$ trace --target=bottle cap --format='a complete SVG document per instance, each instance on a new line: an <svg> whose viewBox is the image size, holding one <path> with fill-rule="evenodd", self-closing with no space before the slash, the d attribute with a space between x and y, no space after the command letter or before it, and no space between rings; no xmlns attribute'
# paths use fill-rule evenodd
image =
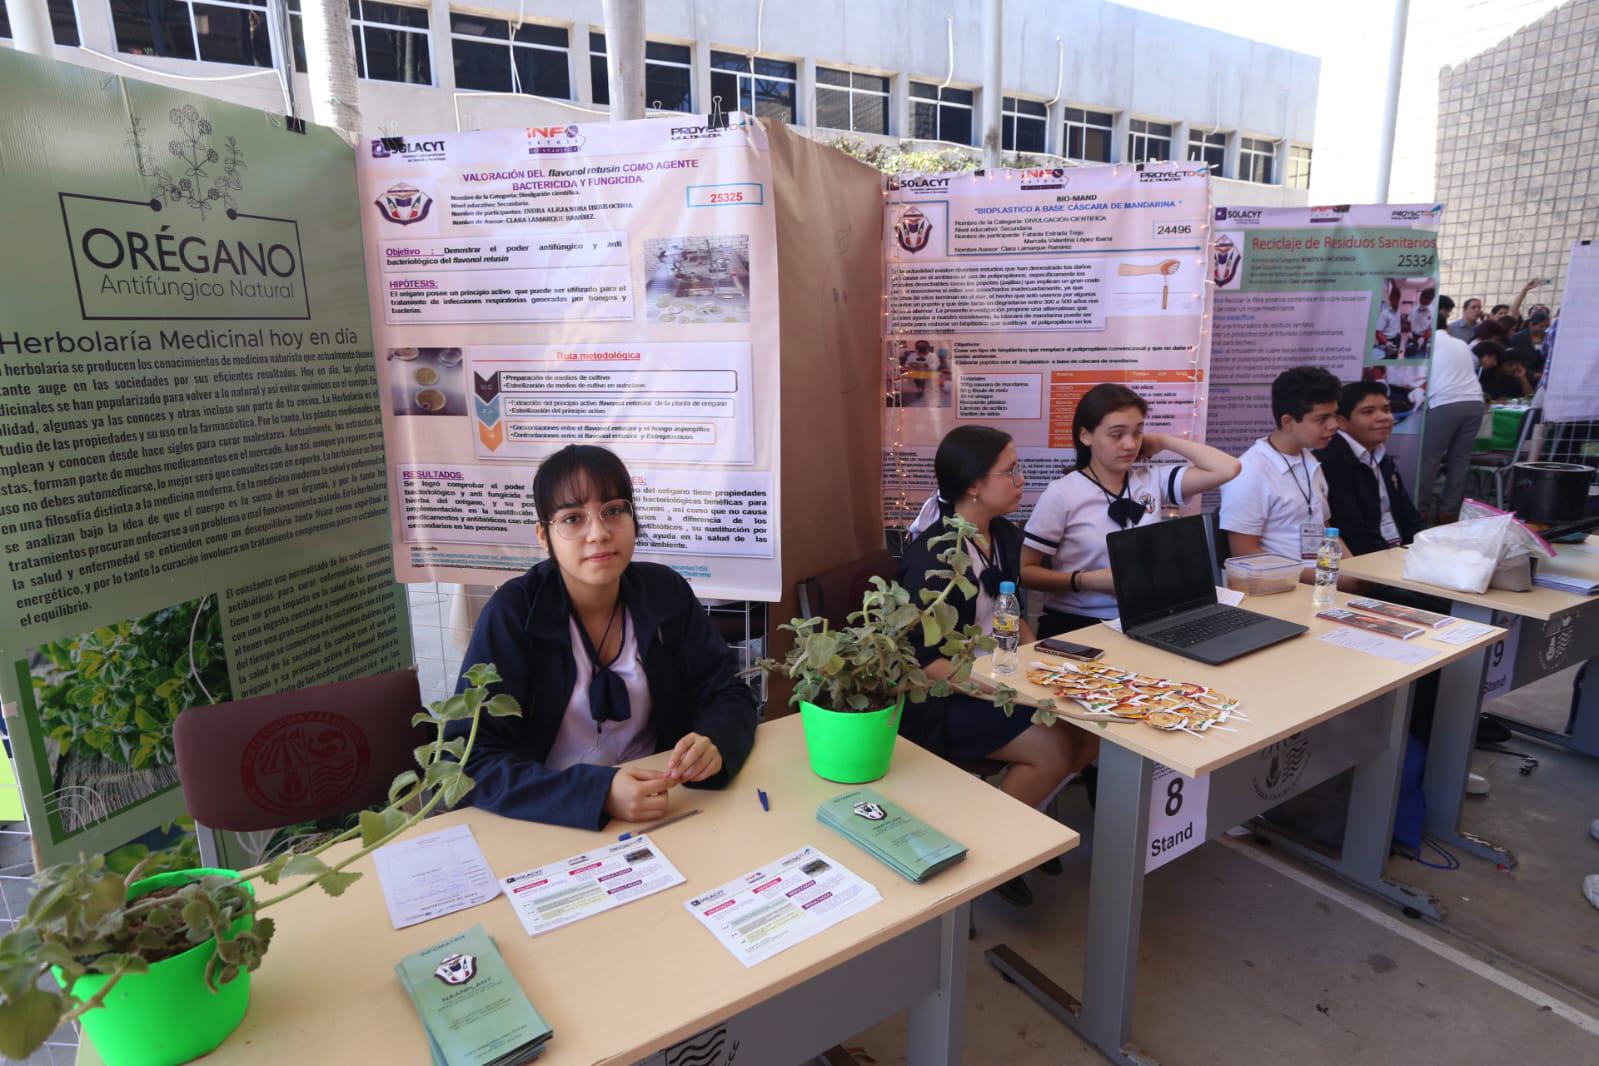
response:
<svg viewBox="0 0 1599 1066"><path fill-rule="evenodd" d="M1325 537L1335 539L1339 537L1339 531L1337 527L1326 527L1325 532Z"/></svg>
<svg viewBox="0 0 1599 1066"><path fill-rule="evenodd" d="M1016 583L1008 581L1004 581L1000 583L1000 592L1002 595L1009 594L1014 594L1016 590Z"/></svg>

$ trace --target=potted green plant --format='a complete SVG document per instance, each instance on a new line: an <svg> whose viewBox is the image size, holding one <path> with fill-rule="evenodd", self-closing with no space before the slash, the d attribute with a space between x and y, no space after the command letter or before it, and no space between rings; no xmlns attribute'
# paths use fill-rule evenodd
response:
<svg viewBox="0 0 1599 1066"><path fill-rule="evenodd" d="M887 773L904 705L961 692L988 698L1007 715L1014 711L1015 690L1003 684L987 691L971 683L971 666L982 653L993 649L994 641L974 625L960 626L952 595L975 598L978 589L968 576L970 564L966 545L977 529L958 515L945 518L946 531L930 540L945 568L929 571L929 577L946 581L943 589L921 589L918 605L901 585L874 576L859 611L849 614L847 627L832 630L825 618L795 619L780 628L795 633L795 645L782 660L764 659L759 665L794 680L792 703L799 704L811 767L820 777L842 783L865 783ZM923 645L937 648L954 666L947 678L934 680L922 667L910 635L919 630Z"/></svg>
<svg viewBox="0 0 1599 1066"><path fill-rule="evenodd" d="M125 875L113 870L102 854L48 868L35 875L36 891L22 920L0 940L0 1055L24 1059L62 1024L78 1018L107 1066L166 1066L191 1060L216 1048L240 1022L247 1008L249 975L259 967L273 935L273 919L259 913L316 886L336 897L362 876L348 868L440 807L456 805L475 784L463 769L475 741L481 715L520 716L521 709L512 697L487 692L500 677L492 664L477 664L467 671L470 687L414 715L413 722L434 726L434 740L415 749L418 769L401 772L392 782L386 808L361 812L356 826L310 848L285 852L249 874L201 868L144 876L158 856L152 855ZM360 848L330 864L321 857L328 849L359 836ZM447 722L471 720L466 736L444 739ZM282 889L257 895L257 883Z"/></svg>

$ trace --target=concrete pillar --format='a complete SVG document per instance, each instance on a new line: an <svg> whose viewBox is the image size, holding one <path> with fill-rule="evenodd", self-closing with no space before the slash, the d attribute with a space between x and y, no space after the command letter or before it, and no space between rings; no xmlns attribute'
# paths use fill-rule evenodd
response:
<svg viewBox="0 0 1599 1066"><path fill-rule="evenodd" d="M1128 161L1127 147L1131 116L1125 109L1115 113L1113 124L1114 129L1110 162L1119 163Z"/></svg>
<svg viewBox="0 0 1599 1066"><path fill-rule="evenodd" d="M93 4L85 3L78 5L77 14L80 40L84 48L109 54L117 54L114 24L108 4L97 3Z"/></svg>
<svg viewBox="0 0 1599 1066"><path fill-rule="evenodd" d="M714 105L711 78L711 46L703 36L696 39L691 47L691 58L692 106L698 112L710 115ZM723 113L730 113L738 109L739 103L736 95L733 99L724 99L720 102Z"/></svg>
<svg viewBox="0 0 1599 1066"><path fill-rule="evenodd" d="M1188 157L1188 140L1190 132L1190 124L1185 120L1173 122L1172 147L1171 156L1173 161L1186 161Z"/></svg>
<svg viewBox="0 0 1599 1066"><path fill-rule="evenodd" d="M1240 151L1242 134L1238 131L1228 133L1223 172L1220 176L1228 178L1237 178L1240 172Z"/></svg>
<svg viewBox="0 0 1599 1066"><path fill-rule="evenodd" d="M984 82L979 98L981 122L978 127L978 142L982 150L984 167L991 170L999 168L1002 156L1002 104L1004 89L1003 66L1003 0L984 0Z"/></svg>
<svg viewBox="0 0 1599 1066"><path fill-rule="evenodd" d="M910 116L911 107L909 89L910 79L908 74L901 72L893 75L890 80L890 112L889 135L903 140L912 136L912 126Z"/></svg>
<svg viewBox="0 0 1599 1066"><path fill-rule="evenodd" d="M45 0L4 0L11 29L13 45L17 50L47 57L52 55L54 46L53 33Z"/></svg>
<svg viewBox="0 0 1599 1066"><path fill-rule="evenodd" d="M429 7L429 35L432 52L432 67L435 86L442 91L451 92L456 90L450 22L450 0L431 0Z"/></svg>
<svg viewBox="0 0 1599 1066"><path fill-rule="evenodd" d="M642 118L645 113L645 41L643 0L602 0L606 30L607 58L611 121L618 121Z"/></svg>
<svg viewBox="0 0 1599 1066"><path fill-rule="evenodd" d="M796 93L796 125L814 128L816 121L815 107L816 63L814 58L807 56L798 63L798 83Z"/></svg>

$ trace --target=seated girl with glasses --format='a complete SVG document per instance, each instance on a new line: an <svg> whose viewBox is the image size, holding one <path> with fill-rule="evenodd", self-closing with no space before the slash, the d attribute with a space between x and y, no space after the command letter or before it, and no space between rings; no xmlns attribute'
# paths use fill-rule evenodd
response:
<svg viewBox="0 0 1599 1066"><path fill-rule="evenodd" d="M630 474L617 455L597 446L569 445L545 459L533 480L537 538L549 557L497 589L475 626L462 663L495 663L503 681L492 687L519 700L523 717L483 717L465 768L476 784L469 797L474 805L509 817L596 830L610 817L631 822L655 820L667 811L669 791L679 785L718 789L729 784L752 750L758 717L751 691L735 677L734 658L686 581L666 565L633 561L637 531ZM664 771L617 765L670 749L671 755Z"/></svg>
<svg viewBox="0 0 1599 1066"><path fill-rule="evenodd" d="M955 591L951 596L960 627L975 624L990 633L1001 582L1017 582L1020 576L1022 532L1006 517L1020 506L1024 481L1016 448L1008 434L990 427L968 425L955 428L941 440L933 465L939 489L910 528L914 538L900 563L899 580L918 605L922 588L942 589L948 580L928 573L947 568L937 558L950 544L932 545L930 540L947 531L942 519L956 513L978 528L979 535L967 544L971 578L978 589L975 601ZM985 697L959 694L904 706L900 732L917 744L958 763L989 759L1009 764L1000 788L1031 807L1043 805L1069 777L1097 755L1097 738L1062 720L1052 726L1032 725L1028 711L1020 709L1008 716ZM948 676L953 664L935 648L920 644L920 630L910 634L926 673L935 680ZM1019 876L995 890L1002 899L1026 907L1033 898L1029 888ZM1030 643L1033 638L1024 619L1020 641ZM1059 872L1054 860L1044 865L1047 872Z"/></svg>
<svg viewBox="0 0 1599 1066"><path fill-rule="evenodd" d="M1039 625L1040 636L1045 638L1089 626L1118 614L1105 536L1143 521L1159 521L1188 501L1238 476L1240 462L1217 449L1173 435L1144 432L1147 402L1134 391L1119 384L1102 383L1089 390L1079 401L1072 421L1077 463L1071 471L1047 485L1027 520L1021 559L1023 585L1047 593ZM1139 464L1165 450L1188 462L1158 468Z"/></svg>

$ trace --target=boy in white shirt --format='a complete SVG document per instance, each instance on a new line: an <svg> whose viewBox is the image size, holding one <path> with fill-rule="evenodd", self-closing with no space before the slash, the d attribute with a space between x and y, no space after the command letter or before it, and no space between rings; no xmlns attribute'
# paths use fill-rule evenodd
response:
<svg viewBox="0 0 1599 1066"><path fill-rule="evenodd" d="M1221 486L1220 526L1228 535L1231 556L1265 552L1313 564L1328 520L1327 483L1313 450L1327 447L1338 431L1337 408L1341 390L1339 379L1321 367L1297 367L1281 373L1272 384L1271 399L1276 429L1254 443L1241 458L1242 474Z"/></svg>

